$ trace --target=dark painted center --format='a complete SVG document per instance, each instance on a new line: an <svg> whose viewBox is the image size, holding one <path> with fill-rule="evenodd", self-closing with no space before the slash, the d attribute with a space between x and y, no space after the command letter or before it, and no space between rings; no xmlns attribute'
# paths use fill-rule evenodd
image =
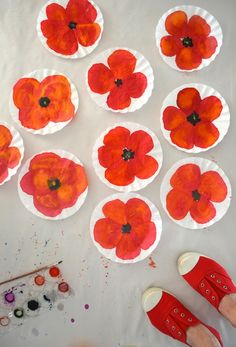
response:
<svg viewBox="0 0 236 347"><path fill-rule="evenodd" d="M121 86L123 83L121 79L116 79L114 83L115 83L117 87Z"/></svg>
<svg viewBox="0 0 236 347"><path fill-rule="evenodd" d="M131 231L131 226L128 222L127 224L122 225L122 233L130 233Z"/></svg>
<svg viewBox="0 0 236 347"><path fill-rule="evenodd" d="M42 107L47 107L50 103L50 99L47 97L41 97L39 100L39 105Z"/></svg>
<svg viewBox="0 0 236 347"><path fill-rule="evenodd" d="M199 190L194 190L196 191L192 191L192 196L194 200L195 201L199 201L201 197L201 194L197 191Z"/></svg>
<svg viewBox="0 0 236 347"><path fill-rule="evenodd" d="M53 191L59 189L61 185L61 183L59 179L57 178L52 178L54 179L49 179L48 181L48 185L49 189Z"/></svg>
<svg viewBox="0 0 236 347"><path fill-rule="evenodd" d="M38 309L39 307L39 303L35 300L30 300L27 304L28 308L32 311L34 311Z"/></svg>
<svg viewBox="0 0 236 347"><path fill-rule="evenodd" d="M68 27L71 29L75 29L77 25L77 23L72 21L68 24Z"/></svg>
<svg viewBox="0 0 236 347"><path fill-rule="evenodd" d="M134 158L135 152L129 149L126 148L124 149L123 150L122 158L126 161L127 161Z"/></svg>
<svg viewBox="0 0 236 347"><path fill-rule="evenodd" d="M201 120L199 116L196 112L191 113L188 117L187 115L187 121L190 122L194 127L198 122L202 121Z"/></svg>
<svg viewBox="0 0 236 347"><path fill-rule="evenodd" d="M191 38L190 37L186 37L184 38L183 38L182 42L183 46L188 47L193 47L193 42Z"/></svg>
<svg viewBox="0 0 236 347"><path fill-rule="evenodd" d="M24 310L21 308L16 308L14 311L14 316L18 318L22 318L24 315Z"/></svg>

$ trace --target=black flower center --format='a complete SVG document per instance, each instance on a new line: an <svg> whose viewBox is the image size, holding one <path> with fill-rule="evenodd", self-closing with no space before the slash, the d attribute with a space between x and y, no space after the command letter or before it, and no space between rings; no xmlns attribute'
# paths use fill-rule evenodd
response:
<svg viewBox="0 0 236 347"><path fill-rule="evenodd" d="M59 189L61 185L61 183L59 179L57 178L51 178L53 179L49 179L47 183L48 183L48 185L49 189L53 191Z"/></svg>
<svg viewBox="0 0 236 347"><path fill-rule="evenodd" d="M41 97L39 100L39 105L42 107L47 107L50 103L50 99L47 97Z"/></svg>
<svg viewBox="0 0 236 347"><path fill-rule="evenodd" d="M126 148L124 149L123 150L122 158L126 161L127 161L134 158L135 152L134 152L131 150Z"/></svg>
<svg viewBox="0 0 236 347"><path fill-rule="evenodd" d="M28 308L32 311L36 311L39 307L39 303L35 300L30 300L27 304Z"/></svg>
<svg viewBox="0 0 236 347"><path fill-rule="evenodd" d="M127 224L122 225L122 233L124 234L132 232L131 231L131 226L128 222Z"/></svg>
<svg viewBox="0 0 236 347"><path fill-rule="evenodd" d="M68 27L71 29L75 29L77 25L77 23L72 21L68 24Z"/></svg>
<svg viewBox="0 0 236 347"><path fill-rule="evenodd" d="M191 113L188 117L187 115L187 121L190 122L194 127L198 122L202 121L201 120L199 116L196 112Z"/></svg>
<svg viewBox="0 0 236 347"><path fill-rule="evenodd" d="M183 38L182 42L183 46L188 47L193 47L193 42L191 38L190 37L186 37L184 38Z"/></svg>
<svg viewBox="0 0 236 347"><path fill-rule="evenodd" d="M123 83L121 79L116 79L114 83L115 83L117 87L121 86Z"/></svg>
<svg viewBox="0 0 236 347"><path fill-rule="evenodd" d="M197 191L199 190L196 190L192 191L192 196L194 200L195 201L199 201L201 197L201 194Z"/></svg>

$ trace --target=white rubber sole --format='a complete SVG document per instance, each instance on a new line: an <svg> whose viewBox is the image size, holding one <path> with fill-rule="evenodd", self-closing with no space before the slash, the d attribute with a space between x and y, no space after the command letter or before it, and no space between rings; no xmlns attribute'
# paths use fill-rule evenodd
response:
<svg viewBox="0 0 236 347"><path fill-rule="evenodd" d="M206 258L210 258L200 253L194 252L186 252L179 257L177 262L178 266L178 270L181 276L183 276L190 272L197 264L199 260L200 257L202 256Z"/></svg>
<svg viewBox="0 0 236 347"><path fill-rule="evenodd" d="M148 289L143 293L142 298L142 306L145 312L149 312L151 310L158 304L161 299L163 293L163 289L155 287L153 287Z"/></svg>

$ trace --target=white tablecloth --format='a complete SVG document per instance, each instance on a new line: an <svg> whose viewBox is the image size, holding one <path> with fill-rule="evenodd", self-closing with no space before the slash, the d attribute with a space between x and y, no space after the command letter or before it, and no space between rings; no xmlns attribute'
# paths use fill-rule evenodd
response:
<svg viewBox="0 0 236 347"><path fill-rule="evenodd" d="M233 101L235 91L236 25L235 17L236 4L234 0L223 1L217 0L182 1L168 0L163 1L149 0L97 0L105 19L103 38L98 47L92 54L81 60L72 61L56 57L45 50L37 38L35 26L38 13L45 0L0 0L0 119L12 123L8 106L11 89L16 80L35 69L46 68L54 69L67 75L77 86L80 98L80 104L77 116L65 129L53 135L34 136L18 128L23 137L26 151L24 161L37 152L55 148L68 150L78 156L85 166L89 177L89 192L86 202L79 212L67 220L59 222L44 220L34 216L26 210L20 201L17 192L17 176L0 188L0 280L63 259L63 271L75 290L75 296L64 302L64 310L57 309L45 315L30 319L23 326L2 337L0 343L0 347L68 347L69 343L83 338L92 339L104 347L123 347L130 345L137 347L168 347L181 345L156 331L150 324L143 313L140 303L141 293L150 285L162 286L176 295L201 319L221 331L226 347L234 347L236 343L236 330L182 280L178 274L175 262L181 253L188 250L199 251L213 257L226 266L232 276L236 280L235 262L236 238L234 218L236 214L234 197L228 212L221 221L205 230L190 230L179 227L168 218L160 203L160 184L167 170L178 160L187 156L184 152L180 152L168 144L161 134L159 121L161 104L166 95L176 87L184 83L197 82L208 84L217 90L224 96L230 107L232 119L232 123L226 138L216 147L200 156L215 160L228 176L234 188L235 162L235 105ZM92 211L99 201L114 192L102 184L96 176L91 163L92 146L99 135L107 127L124 120L138 122L152 129L158 136L164 150L164 161L161 172L154 182L140 192L154 202L159 209L163 219L163 232L160 244L152 255L157 265L155 269L148 266L148 259L134 265L120 265L103 259L91 241L89 230L89 222ZM155 86L152 96L147 104L135 113L121 116L103 110L92 101L86 89L85 76L87 67L96 54L114 46L129 47L141 52L150 62L154 70L155 78ZM180 4L193 4L203 7L215 16L221 24L224 35L223 47L218 57L208 68L190 74L174 71L162 61L155 44L155 27L161 15L169 8ZM89 310L84 309L84 304L89 304Z"/></svg>

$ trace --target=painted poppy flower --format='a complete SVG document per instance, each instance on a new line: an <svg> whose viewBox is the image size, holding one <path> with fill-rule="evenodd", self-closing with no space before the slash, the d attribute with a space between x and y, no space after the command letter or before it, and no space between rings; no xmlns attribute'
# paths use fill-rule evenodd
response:
<svg viewBox="0 0 236 347"><path fill-rule="evenodd" d="M169 213L175 220L183 220L189 212L193 220L200 224L204 224L213 219L216 215L216 210L213 203L219 203L224 201L227 195L227 187L224 181L218 172L214 171L207 171L201 174L199 166L195 164L185 164L178 168L169 181L172 188L167 195L166 200L166 206Z"/></svg>
<svg viewBox="0 0 236 347"><path fill-rule="evenodd" d="M160 44L161 50L163 54L169 57L175 56L175 62L179 69L186 70L190 70L198 68L202 62L202 59L209 59L215 52L218 44L216 38L213 36L209 36L211 32L211 28L204 18L198 15L194 15L188 20L187 14L183 11L179 10L174 12L167 16L165 23L165 28L169 35L162 37Z"/></svg>
<svg viewBox="0 0 236 347"><path fill-rule="evenodd" d="M158 168L158 162L151 156L147 154L153 149L154 145L152 138L149 134L142 130L135 131L132 133L126 127L118 126L115 128L110 130L104 137L103 141L104 145L98 149L98 159L100 164L105 168L105 178L111 183L118 186L126 186L132 183L136 177L140 179L147 179L154 175Z"/></svg>
<svg viewBox="0 0 236 347"><path fill-rule="evenodd" d="M142 72L134 72L137 60L135 56L130 51L120 49L115 51L108 57L107 62L108 66L102 63L99 63L92 65L88 72L88 83L91 90L96 93L101 94L109 93L106 100L108 107L114 110L122 110L130 106L132 98L138 98L142 96L147 86L147 78Z"/></svg>
<svg viewBox="0 0 236 347"><path fill-rule="evenodd" d="M136 198L131 198L125 203L118 199L107 202L102 209L105 218L99 219L94 226L94 238L103 248L110 249L116 248L116 256L124 260L134 259L140 255L142 249L145 250L152 246L156 239L156 226L151 220L152 217L150 208L143 200Z"/></svg>
<svg viewBox="0 0 236 347"><path fill-rule="evenodd" d="M13 100L15 105L19 110L19 119L22 125L27 128L36 130L44 128L50 122L65 122L70 120L74 116L75 108L71 100L71 89L70 84L66 77L61 75L52 75L45 78L40 82L34 78L21 78L15 85L13 89Z"/></svg>
<svg viewBox="0 0 236 347"><path fill-rule="evenodd" d="M207 148L212 146L219 138L219 130L212 122L220 116L223 107L219 98L215 96L209 96L203 99L202 100L197 89L193 88L185 88L178 92L176 104L179 107L169 106L163 111L163 118L164 128L170 131L170 137L173 143L181 148L190 149L196 146L202 148Z"/></svg>
<svg viewBox="0 0 236 347"><path fill-rule="evenodd" d="M19 185L25 194L32 195L35 208L45 216L54 217L60 214L63 209L71 207L75 204L80 196L87 189L87 178L83 167L69 159L60 157L60 156L54 153L46 152L34 156L30 163L27 173L22 178Z"/></svg>
<svg viewBox="0 0 236 347"><path fill-rule="evenodd" d="M21 153L17 147L10 147L13 137L9 129L3 125L0 125L0 184L4 182L8 176L9 172L8 173L8 169L12 169L18 165L21 157Z"/></svg>
<svg viewBox="0 0 236 347"><path fill-rule="evenodd" d="M93 5L87 0L69 0L65 8L57 3L51 3L46 8L47 19L41 22L41 29L42 33L47 40L47 45L54 51L60 54L69 56L72 55L78 51L80 45L84 47L92 46L100 36L101 28L99 24L95 23L97 16L97 11Z"/></svg>

